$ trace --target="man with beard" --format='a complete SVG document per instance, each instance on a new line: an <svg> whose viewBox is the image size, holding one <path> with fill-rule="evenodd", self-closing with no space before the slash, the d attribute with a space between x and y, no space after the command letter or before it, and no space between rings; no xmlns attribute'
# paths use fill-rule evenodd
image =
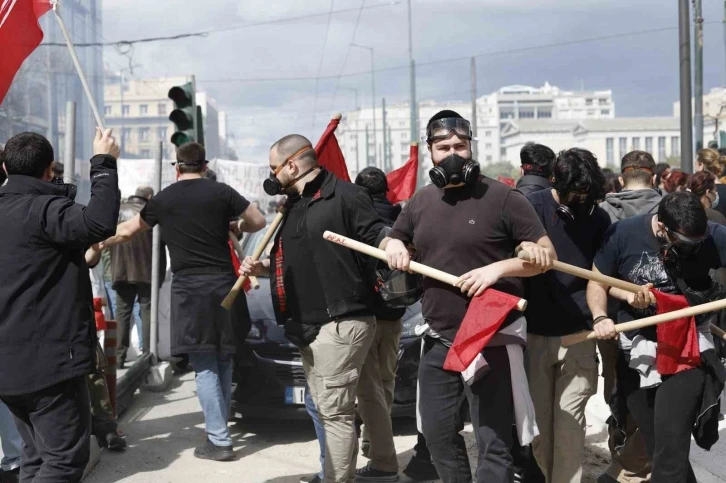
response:
<svg viewBox="0 0 726 483"><path fill-rule="evenodd" d="M368 466L356 472L358 441L355 424L355 401L362 368L376 334L376 319L372 306L375 296L373 283L366 274L364 263L353 250L326 241L322 234L328 230L374 246L385 223L374 210L370 194L363 188L337 179L334 174L321 167L310 141L303 136L292 134L282 138L271 147L269 155L271 175L264 185L267 194L273 196L285 193L289 195L283 222L277 234L270 257L263 262L246 257L239 272L248 276L270 272L273 302L278 324L284 325L286 337L299 347L308 384L325 433L324 481L330 483L348 483L356 479L367 481L397 481L398 472L381 470ZM382 381L369 381L371 391L383 394Z"/></svg>
<svg viewBox="0 0 726 483"><path fill-rule="evenodd" d="M433 116L427 126L427 142L434 166L429 172L433 184L419 191L404 208L388 238L383 242L391 269L407 270L411 259L406 244L414 244L419 262L450 273L462 274L456 288L425 277L424 281L423 314L431 330L426 336L419 372L420 407L423 432L441 479L446 483L471 481L472 476L464 439L459 433L459 409L465 395L468 401L479 452L476 476L479 483L509 483L513 477L512 457L514 413L513 386L529 395L522 360L525 325L524 317L518 313L511 314L482 353L490 370L469 385L460 374L444 370L443 364L469 305L469 297L480 294L489 287L519 296L523 294L522 281L516 278L537 275L555 259L554 249L535 211L521 193L501 183L479 175L479 165L471 157L471 126L457 112L445 110ZM526 250L534 263L530 264L513 257L518 248ZM511 367L510 350L519 362L517 367Z"/></svg>
<svg viewBox="0 0 726 483"><path fill-rule="evenodd" d="M176 168L178 180L149 200L137 215L117 227L116 235L104 243L109 246L127 241L158 224L170 254L173 277L171 292L171 356L187 354L196 374L197 392L205 419L207 442L194 450L196 458L227 462L234 458L233 443L228 424L231 405L232 375L232 358L237 349L237 340L245 338L250 327L250 319L245 296L239 296L230 312L221 307L222 301L236 282L228 241L231 218L242 217L241 221L233 223L235 232L257 232L265 226L265 218L246 199L228 185L204 178L207 164L204 146L197 143L186 143L177 150Z"/></svg>
<svg viewBox="0 0 726 483"><path fill-rule="evenodd" d="M588 283L587 298L594 320L594 331L600 339L619 338L615 400L611 402L619 428L623 431L625 408L634 416L652 462L652 482L692 483L696 480L689 462L690 441L692 430L698 445L708 450L718 437L718 398L723 386L723 368L715 353L709 326L716 314L711 313L696 317L696 323L685 320L617 334L614 323L607 314L607 295L628 302L618 310L616 319L619 323L654 315L655 295L647 289L654 287L662 292L685 295L688 304L695 305L724 297L721 287L710 278L709 270L726 266L726 227L708 222L704 208L696 195L686 192L677 192L666 196L660 202L657 215L647 214L629 218L611 226L594 261L594 270L644 286L644 291L634 294L594 282ZM659 304L673 304L662 295L658 295ZM691 343L680 340L685 335ZM659 350L661 346L670 350Z"/></svg>

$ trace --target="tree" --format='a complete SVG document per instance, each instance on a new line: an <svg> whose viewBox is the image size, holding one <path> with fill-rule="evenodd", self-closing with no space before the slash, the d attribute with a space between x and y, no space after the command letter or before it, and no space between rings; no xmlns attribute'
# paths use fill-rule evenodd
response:
<svg viewBox="0 0 726 483"><path fill-rule="evenodd" d="M486 175L487 177L495 179L499 176L502 176L512 178L519 178L519 170L508 161L501 161L499 162L493 163L482 166L482 174Z"/></svg>

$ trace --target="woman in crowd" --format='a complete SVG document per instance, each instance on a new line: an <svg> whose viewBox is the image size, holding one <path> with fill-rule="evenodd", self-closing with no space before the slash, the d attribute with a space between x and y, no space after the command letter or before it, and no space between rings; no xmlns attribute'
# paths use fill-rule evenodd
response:
<svg viewBox="0 0 726 483"><path fill-rule="evenodd" d="M716 149L702 149L697 152L696 163L696 171L700 172L703 171L710 173L714 176L716 185L716 191L720 197L726 198L726 185L722 183L720 178L726 165L726 157L722 156ZM723 215L726 216L726 204L713 207Z"/></svg>
<svg viewBox="0 0 726 483"><path fill-rule="evenodd" d="M676 170L669 173L669 174L663 177L663 187L665 191L664 195L670 193L681 191L685 191L688 181L689 175L680 170Z"/></svg>

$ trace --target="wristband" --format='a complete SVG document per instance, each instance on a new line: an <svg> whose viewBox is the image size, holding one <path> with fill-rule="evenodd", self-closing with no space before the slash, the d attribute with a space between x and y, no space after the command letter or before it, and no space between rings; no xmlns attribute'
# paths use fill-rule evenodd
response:
<svg viewBox="0 0 726 483"><path fill-rule="evenodd" d="M609 319L609 316L605 315L597 317L593 321L593 326L599 322L606 319Z"/></svg>

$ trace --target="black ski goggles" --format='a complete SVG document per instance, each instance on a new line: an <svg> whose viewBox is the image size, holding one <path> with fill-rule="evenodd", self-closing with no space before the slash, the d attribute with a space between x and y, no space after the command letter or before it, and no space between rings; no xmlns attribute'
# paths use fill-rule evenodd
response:
<svg viewBox="0 0 726 483"><path fill-rule="evenodd" d="M426 142L429 144L448 139L454 135L455 135L461 139L471 140L473 136L471 128L470 122L462 118L445 118L434 121L427 127L426 136Z"/></svg>

